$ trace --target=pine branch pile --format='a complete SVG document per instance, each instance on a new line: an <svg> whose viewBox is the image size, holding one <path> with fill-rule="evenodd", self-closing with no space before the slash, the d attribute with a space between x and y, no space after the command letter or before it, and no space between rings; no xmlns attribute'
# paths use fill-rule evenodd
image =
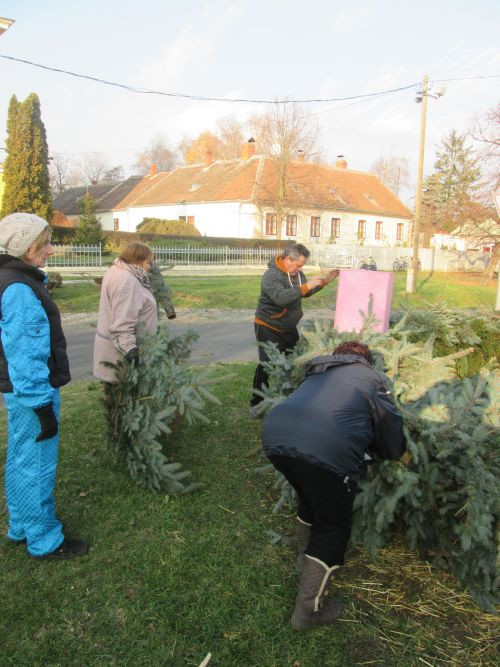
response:
<svg viewBox="0 0 500 667"><path fill-rule="evenodd" d="M172 335L167 327L161 327L155 335L138 333L140 365L136 368L123 361L117 365L117 383L107 386L105 393L105 402L108 424L108 440L111 451L118 457L126 461L131 478L141 485L156 491L162 491L168 494L186 493L200 485L189 481L190 472L182 469L181 463L170 463L165 450L173 433L183 422L209 421L203 412L207 401L218 403L218 399L209 390L211 381L206 370L186 364L198 334L191 332L177 336Z"/></svg>
<svg viewBox="0 0 500 667"><path fill-rule="evenodd" d="M481 325L472 331L467 314L449 314L441 306L421 314L411 310L404 313L386 334L375 333L369 326L373 319L370 312L366 313L366 326L358 338L370 346L375 355L377 369L386 373L403 416L408 447L407 463L382 461L371 466L357 496L353 541L362 544L374 555L396 534L403 534L409 547L434 564L452 572L461 588L466 589L483 610L492 610L497 599L498 587L496 568L500 490L500 423L498 408L500 401L498 365L494 359L483 365L479 373L471 377L459 377L462 361L485 344L478 330L498 340L500 325L498 319L485 315L474 316ZM329 323L314 322L292 355L286 357L270 344L267 348L270 360L266 366L270 379L262 407L268 408L282 400L301 381L306 361L318 355L330 353L339 344L356 336L336 332ZM277 508L293 501L293 492L279 481L282 491ZM435 341L439 338L440 357L435 355ZM469 348L458 350L458 343L468 344Z"/></svg>

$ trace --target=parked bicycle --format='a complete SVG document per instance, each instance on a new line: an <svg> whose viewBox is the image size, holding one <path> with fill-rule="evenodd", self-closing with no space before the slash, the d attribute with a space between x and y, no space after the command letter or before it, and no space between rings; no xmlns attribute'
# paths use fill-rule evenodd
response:
<svg viewBox="0 0 500 667"><path fill-rule="evenodd" d="M410 261L410 265L411 265L412 259L411 257L408 263L408 258L404 257L399 257L401 258L396 258L396 259L393 264L393 271L397 272L398 271L406 271L408 268L408 264ZM418 269L420 272L421 268L421 263L419 259L418 261Z"/></svg>
<svg viewBox="0 0 500 667"><path fill-rule="evenodd" d="M359 270L360 269L376 271L377 270L377 266L375 260L370 256L361 259L358 265Z"/></svg>

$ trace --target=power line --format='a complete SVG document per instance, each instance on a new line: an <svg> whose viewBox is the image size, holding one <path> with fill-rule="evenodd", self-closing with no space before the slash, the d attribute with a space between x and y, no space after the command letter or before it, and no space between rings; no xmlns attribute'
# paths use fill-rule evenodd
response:
<svg viewBox="0 0 500 667"><path fill-rule="evenodd" d="M197 101L212 101L234 103L273 104L290 104L294 103L301 104L338 102L370 98L401 91L416 87L420 83L414 83L392 89L371 93L335 98L287 99L279 100L274 100L243 98L224 98L154 90L105 80L94 76L76 73L65 69L53 67L3 54L0 54L1 58L46 70L92 81L105 85L118 87L133 93L165 96L175 98L191 99ZM440 79L436 79L435 82L442 82L461 81L479 79L500 78L500 75L478 75L474 76Z"/></svg>
<svg viewBox="0 0 500 667"><path fill-rule="evenodd" d="M418 82L392 89L365 94L335 98L295 99L273 100L242 98L225 98L206 96L160 91L109 81L97 77L77 73L60 68L51 67L38 63L10 56L0 53L0 57L8 60L25 64L42 69L92 81L105 85L117 87L139 94L148 94L187 99L198 101L212 101L234 103L271 104L288 104L325 103L346 101L379 96L383 94L387 94L409 89L418 86Z"/></svg>

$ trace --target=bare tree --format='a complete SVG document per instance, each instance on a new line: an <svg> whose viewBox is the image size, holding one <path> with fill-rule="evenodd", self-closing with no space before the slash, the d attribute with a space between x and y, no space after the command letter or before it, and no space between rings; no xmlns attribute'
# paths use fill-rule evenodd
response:
<svg viewBox="0 0 500 667"><path fill-rule="evenodd" d="M148 148L137 155L136 162L133 168L137 174L147 174L152 165L156 165L159 171L170 171L180 164L180 159L178 151L169 144L167 139L162 134L157 134L152 140Z"/></svg>
<svg viewBox="0 0 500 667"><path fill-rule="evenodd" d="M243 128L234 116L228 116L218 120L217 125L219 130L218 135L220 142L221 159L236 159L241 157L241 151L244 140Z"/></svg>
<svg viewBox="0 0 500 667"><path fill-rule="evenodd" d="M283 222L292 209L296 212L300 186L297 170L292 174L291 162L300 158L309 161L320 153L319 144L319 128L298 104L276 103L267 113L252 117L250 123L256 138L256 151L270 157L273 172L266 182L266 186L260 183L258 198L258 206L263 207L270 206L276 216L277 239L281 239ZM305 207L308 203L303 201Z"/></svg>
<svg viewBox="0 0 500 667"><path fill-rule="evenodd" d="M102 178L101 183L118 183L121 181L125 180L125 171L123 166L119 165L112 168L105 172Z"/></svg>
<svg viewBox="0 0 500 667"><path fill-rule="evenodd" d="M375 174L378 178L398 196L400 191L404 187L409 187L410 181L410 177L409 162L408 158L395 156L379 157L372 165L370 171Z"/></svg>
<svg viewBox="0 0 500 667"><path fill-rule="evenodd" d="M110 169L109 161L99 153L86 153L77 164L77 170L79 178L81 184L86 185L95 185L101 183L105 175Z"/></svg>
<svg viewBox="0 0 500 667"><path fill-rule="evenodd" d="M75 172L74 167L70 159L63 154L59 153L56 153L49 158L49 173L51 190L53 198L59 197L62 194L69 188L78 183L78 177Z"/></svg>
<svg viewBox="0 0 500 667"><path fill-rule="evenodd" d="M500 187L500 103L485 112L482 116L475 118L469 133L470 136L476 143L477 148L476 153L482 169L483 178L481 185L482 198L488 202L491 200L491 193Z"/></svg>

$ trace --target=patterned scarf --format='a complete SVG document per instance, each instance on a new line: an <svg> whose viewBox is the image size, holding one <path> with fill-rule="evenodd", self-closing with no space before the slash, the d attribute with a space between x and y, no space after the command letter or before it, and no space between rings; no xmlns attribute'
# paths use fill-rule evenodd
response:
<svg viewBox="0 0 500 667"><path fill-rule="evenodd" d="M133 264L128 264L122 260L118 258L114 263L122 268L129 270L139 281L144 287L153 292L153 288L147 271L143 267Z"/></svg>

